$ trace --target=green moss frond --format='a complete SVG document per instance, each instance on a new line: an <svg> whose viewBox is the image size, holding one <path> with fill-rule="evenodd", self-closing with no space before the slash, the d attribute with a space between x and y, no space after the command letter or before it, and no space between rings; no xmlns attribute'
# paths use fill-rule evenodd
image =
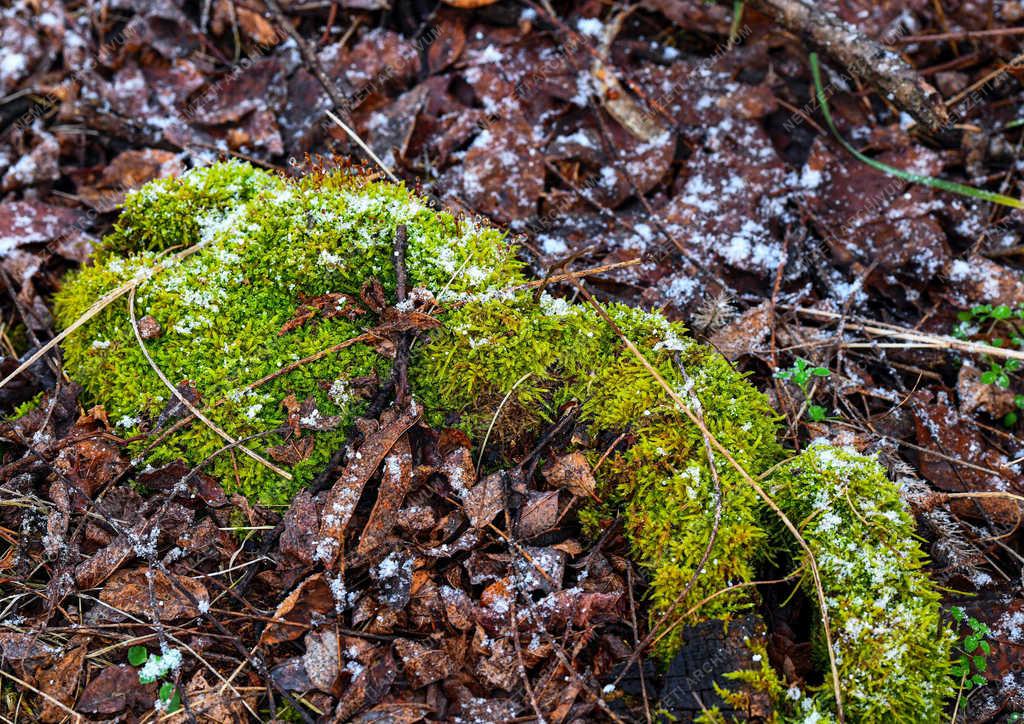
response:
<svg viewBox="0 0 1024 724"><path fill-rule="evenodd" d="M793 522L798 520L801 532L815 556L827 602L846 713L850 721L865 722L916 721L927 722L942 721L944 701L956 691L949 673L953 633L941 622L940 596L924 570L925 557L914 535L914 523L896 489L876 460L826 444L815 444L771 475L770 491ZM833 690L828 682L813 697L815 707L827 712L834 710ZM814 596L813 581L803 581L809 596ZM794 558L804 558L798 549L793 548Z"/></svg>

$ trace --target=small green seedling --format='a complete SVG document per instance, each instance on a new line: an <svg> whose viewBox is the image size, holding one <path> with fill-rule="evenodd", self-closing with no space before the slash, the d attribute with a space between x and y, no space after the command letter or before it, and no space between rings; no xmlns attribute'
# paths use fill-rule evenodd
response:
<svg viewBox="0 0 1024 724"><path fill-rule="evenodd" d="M1011 359L1002 364L991 360L989 370L983 373L980 377L980 381L984 384L994 384L1003 389L1009 389L1011 382L1011 375L1020 369L1021 365L1021 361L1016 359Z"/></svg>
<svg viewBox="0 0 1024 724"><path fill-rule="evenodd" d="M991 644L985 639L991 632L987 625L983 624L973 617L968 617L963 609L959 607L952 607L950 612L955 622L970 629L970 633L966 634L960 644L960 655L955 659L950 672L962 681L962 687L969 689L986 684L986 680L983 674L987 668L987 657L991 652Z"/></svg>
<svg viewBox="0 0 1024 724"><path fill-rule="evenodd" d="M1024 350L1024 307L1012 308L1007 305L983 304L958 313L958 321L951 334L958 339L983 342L997 348L1014 348ZM1011 388L1016 374L1023 366L1020 359L1011 359L1001 362L986 354L984 361L990 367L979 376L980 383L993 385L1004 390ZM1012 427L1020 420L1020 414L1014 410L1003 416L1002 422L1005 427ZM1018 394L1014 402L1018 409L1024 409L1024 396Z"/></svg>
<svg viewBox="0 0 1024 724"><path fill-rule="evenodd" d="M789 381L797 385L803 394L808 406L807 410L809 419L815 422L821 422L827 420L827 411L825 407L811 403L811 380L815 377L827 377L831 374L827 367L815 366L807 360L802 358L797 358L791 368L777 370L774 375L775 378Z"/></svg>
<svg viewBox="0 0 1024 724"><path fill-rule="evenodd" d="M140 683L146 684L155 682L177 667L180 662L180 654L176 651L172 651L163 656L151 653L145 646L136 645L131 647L128 652L128 663L137 668L141 667L139 674ZM158 691L159 708L168 713L172 713L181 708L181 697L173 682L165 681L161 685Z"/></svg>

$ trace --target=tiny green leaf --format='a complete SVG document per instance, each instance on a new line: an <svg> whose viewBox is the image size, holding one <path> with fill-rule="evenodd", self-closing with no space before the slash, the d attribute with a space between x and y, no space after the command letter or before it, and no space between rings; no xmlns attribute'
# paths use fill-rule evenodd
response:
<svg viewBox="0 0 1024 724"><path fill-rule="evenodd" d="M149 653L145 646L137 645L129 648L127 655L127 659L129 664L135 667L142 666L147 660L149 656Z"/></svg>

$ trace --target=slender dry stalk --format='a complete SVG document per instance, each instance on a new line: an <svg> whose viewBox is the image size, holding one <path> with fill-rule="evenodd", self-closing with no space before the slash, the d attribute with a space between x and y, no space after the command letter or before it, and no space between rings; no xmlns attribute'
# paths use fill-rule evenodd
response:
<svg viewBox="0 0 1024 724"><path fill-rule="evenodd" d="M929 348L954 350L974 354L987 354L993 357L1008 358L1024 360L1024 351L961 340L945 335L934 335L915 331L881 322L853 317L862 321L847 321L845 326L850 329L861 331L874 336L904 340L910 343L907 348L916 345ZM787 309L801 315L822 319L835 320L843 319L841 314L831 311L784 305L779 305L779 308ZM859 343L848 343L852 346Z"/></svg>

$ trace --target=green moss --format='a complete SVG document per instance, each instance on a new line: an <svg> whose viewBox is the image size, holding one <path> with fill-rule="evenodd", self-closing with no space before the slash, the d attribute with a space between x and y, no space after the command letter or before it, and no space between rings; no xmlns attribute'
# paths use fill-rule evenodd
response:
<svg viewBox="0 0 1024 724"><path fill-rule="evenodd" d="M313 454L289 469L295 480L289 482L241 454L218 456L211 469L229 488L268 504L283 504L322 468L348 435L347 425L364 405L345 385L354 377L387 373L390 362L365 345L356 345L246 392L246 385L337 342L355 336L374 323L374 317L320 319L280 336L279 332L300 306L300 297L341 291L357 297L364 281L375 276L393 296L392 238L399 223L407 225L410 241L408 263L412 284L457 293L479 284L491 284L518 278L518 266L501 233L433 212L404 188L344 176L288 182L243 164L226 163L194 171L181 178L158 181L130 196L116 232L105 240L94 265L70 277L54 301L58 322L65 326L77 319L98 297L140 273L147 273L166 255L159 250L203 241L208 245L138 287L137 318L152 315L163 331L146 345L155 363L175 385L189 380L207 404L218 402L207 415L230 435L241 438L283 426L288 416L281 402L292 393L300 402L312 397L322 418L339 417L337 429L316 434ZM150 432L172 395L150 367L134 338L124 297L107 308L64 343L66 367L125 433ZM192 425L146 454L146 462L155 464L179 458L197 462L218 450L224 442L204 425ZM284 441L277 434L250 443L260 453ZM132 454L144 454L146 442L133 444ZM115 253L134 246L138 251L126 257Z"/></svg>
<svg viewBox="0 0 1024 724"><path fill-rule="evenodd" d="M41 391L34 396L32 398L21 403L15 407L10 417L12 419L17 419L37 408L41 402L45 393Z"/></svg>
<svg viewBox="0 0 1024 724"><path fill-rule="evenodd" d="M627 444L602 463L597 481L609 509L621 510L632 550L649 579L652 620L669 610L690 580L711 535L716 496L703 439L616 335L590 308L514 288L524 280L513 251L499 231L434 211L403 187L338 174L288 181L237 163L226 163L149 185L129 198L116 231L105 241L93 265L70 277L56 299L57 319L67 327L100 296L137 275L147 275L172 249L202 243L203 249L142 282L138 289L137 316L151 315L163 330L145 346L172 383L191 382L212 419L235 438L277 429L287 421L286 398L312 399L321 418L336 418L336 428L313 433L313 454L287 469L295 478L290 483L242 455L220 455L211 470L228 488L269 504L283 504L314 476L348 437L350 423L366 404L349 389L351 379L373 373L387 376L391 362L366 345L353 345L247 392L247 385L293 362L355 336L376 323L375 316L319 318L279 335L306 298L335 292L356 295L369 277L377 278L394 300L393 238L400 223L408 229L408 267L412 285L429 289L439 301L442 326L416 344L409 373L413 389L432 424L456 424L478 442L497 415L489 447L510 453L531 446L543 424L554 421L564 403L577 402L592 439L627 433ZM920 711L935 711L947 691L938 674L928 679L913 657L941 650L949 641L936 635L937 596L919 569L921 557L893 488L872 463L860 465L833 448L815 448L820 459L788 463L770 477L779 503L807 530L835 604L845 683L865 717L875 716L869 694L896 707L923 701ZM764 397L714 351L685 337L683 329L659 315L612 304L608 313L683 398L698 401L707 426L749 474L759 475L782 460L776 417ZM127 434L152 433L171 395L151 369L134 339L124 298L111 305L65 342L66 369ZM799 557L751 488L725 459L713 458L721 487L722 518L708 562L676 609L677 615L731 584L753 580L766 558ZM145 441L133 443L132 452L155 464L180 457L197 464L224 444L208 427L194 423L148 451ZM861 566L860 544L883 558L896 549L911 565L903 578L873 578L869 568L847 581L847 566ZM757 602L751 586L708 602L684 622L730 615ZM882 661L890 661L916 689L900 697L897 683L872 680ZM821 499L842 522L829 536L807 527L833 518L811 513ZM858 621L887 626L916 614L917 623L886 639ZM247 443L262 455L285 440L277 432ZM849 488L861 516L885 529L862 525L837 491ZM667 657L679 642L679 626L659 644ZM838 463L818 474L813 466L831 454ZM882 639L892 655L865 653ZM827 712L826 689L813 698ZM584 449L594 463L605 451ZM944 657L934 669L946 673Z"/></svg>
<svg viewBox="0 0 1024 724"><path fill-rule="evenodd" d="M680 415L664 391L633 355L624 349L616 333L589 308L542 296L537 303L528 293L467 304L445 316L445 327L415 361L412 381L436 421L454 416L473 439L481 439L502 399L509 395L498 426L505 434L533 433L541 422L553 422L560 407L571 399L582 403L581 419L593 434L628 431L634 442L625 453L613 455L602 465L598 481L604 493L624 508L628 537L650 576L652 617L668 610L693 574L711 534L714 495L711 474L700 432ZM666 380L678 390L688 389L684 369L693 383L692 393L701 401L707 426L751 473L758 474L781 458L774 415L764 396L747 383L718 353L683 336L684 330L661 317L614 304L607 309L624 333L644 350ZM753 579L755 565L764 554L767 535L756 494L720 455L715 457L723 498L723 516L707 566L682 603L681 613L708 595L732 583ZM752 602L746 592L718 597L688 621L730 613ZM678 642L678 629L661 644L662 653L670 653ZM504 440L506 446L516 447L516 440ZM594 462L604 451L592 450Z"/></svg>
<svg viewBox="0 0 1024 724"><path fill-rule="evenodd" d="M852 722L929 721L943 720L943 703L957 688L949 673L953 631L941 621L940 596L924 570L924 556L914 536L915 526L894 486L876 460L825 444L814 444L771 476L769 491L799 528L815 556L827 602L846 715ZM835 709L830 679L814 696L812 707L828 713ZM815 596L812 579L808 574L803 581L808 596ZM801 561L805 556L793 546L792 557ZM820 656L824 665L826 655L819 637Z"/></svg>

